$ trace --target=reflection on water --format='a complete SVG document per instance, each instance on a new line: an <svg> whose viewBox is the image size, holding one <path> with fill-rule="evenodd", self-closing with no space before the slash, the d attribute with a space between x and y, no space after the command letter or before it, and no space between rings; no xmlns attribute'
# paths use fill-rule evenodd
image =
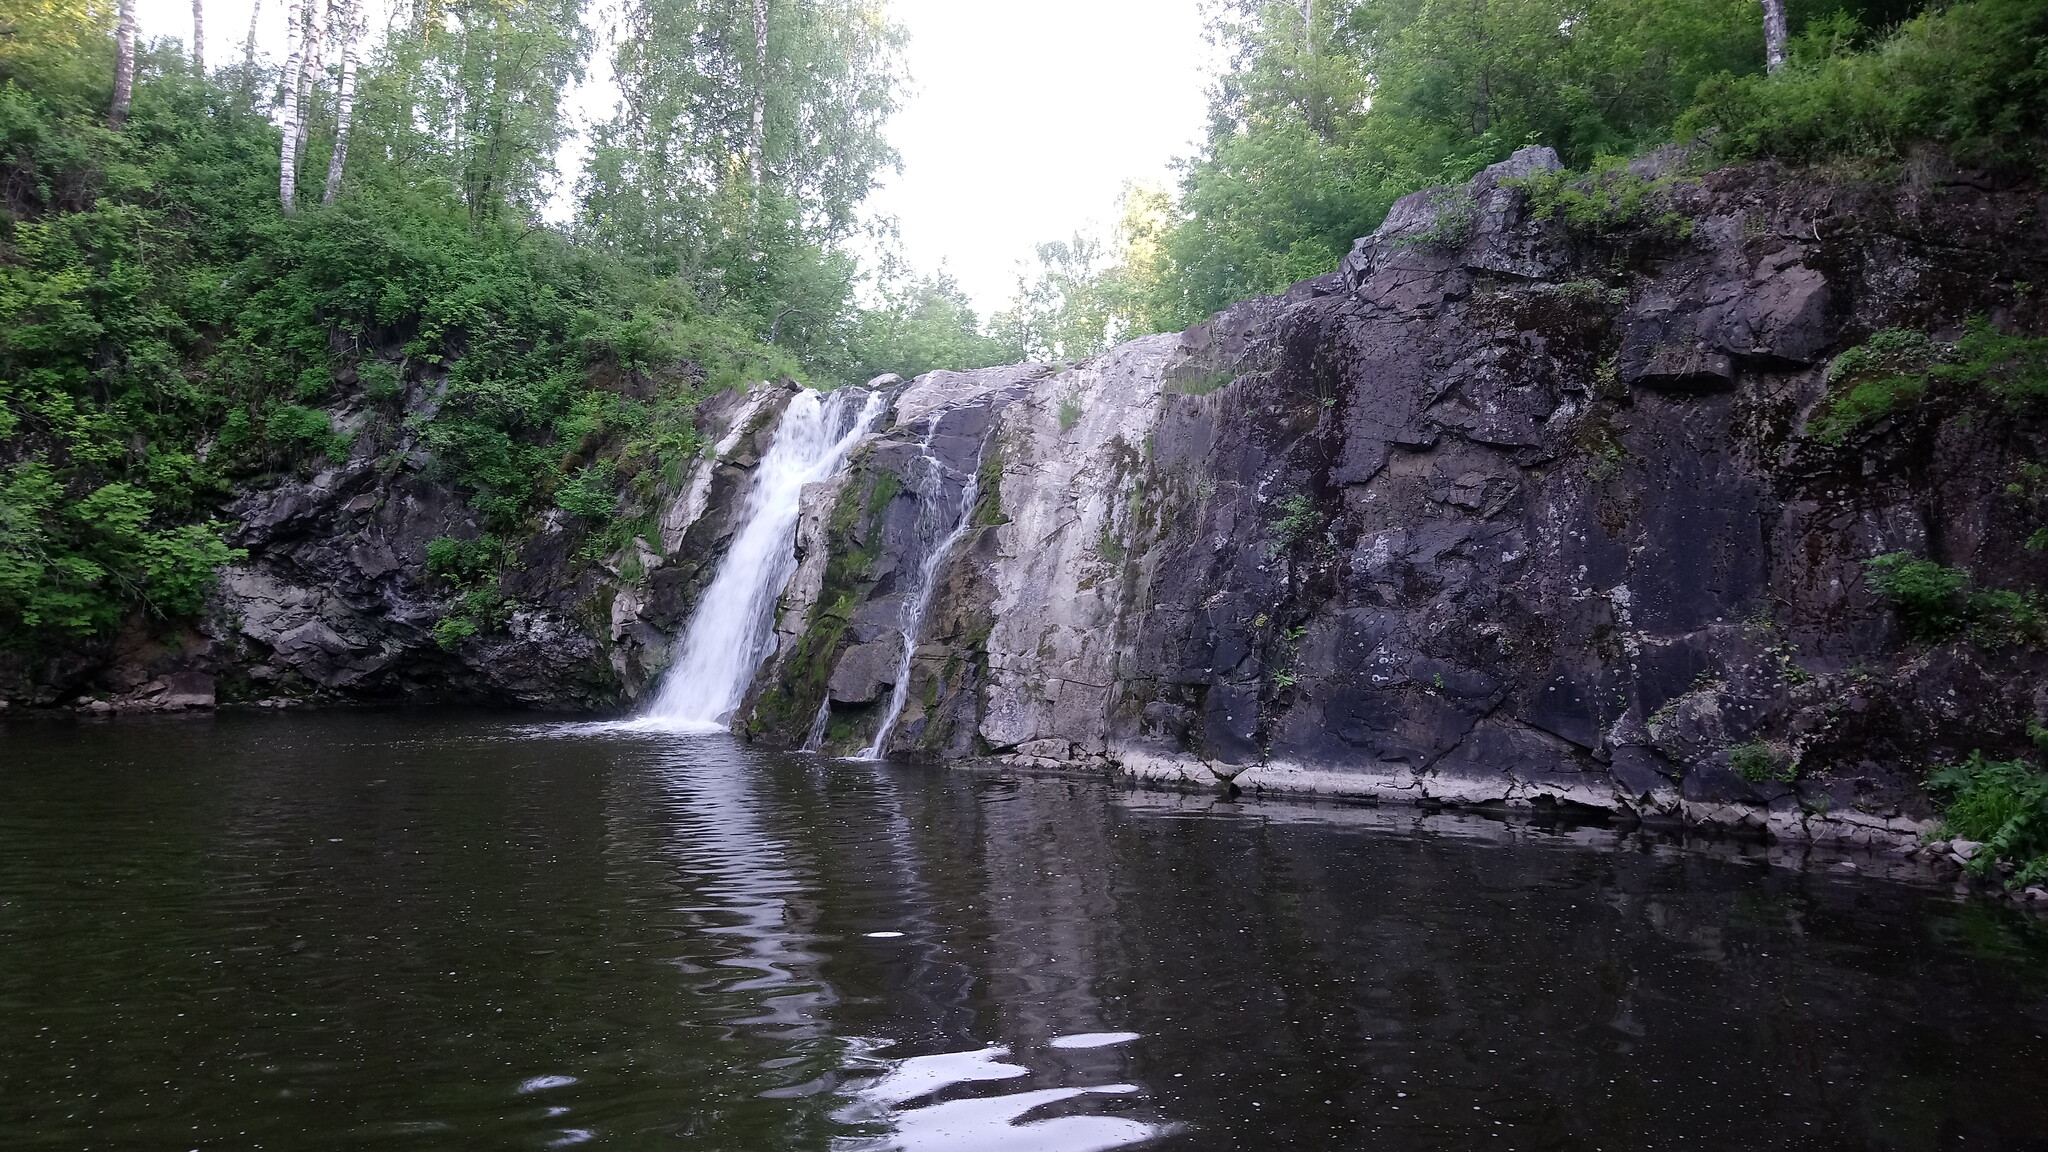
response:
<svg viewBox="0 0 2048 1152"><path fill-rule="evenodd" d="M975 1050L913 1057L898 1061L880 1079L854 1090L855 1103L835 1114L835 1119L850 1124L880 1121L892 1127L890 1135L874 1138L844 1138L833 1142L839 1152L938 1152L1096 1152L1151 1140L1167 1131L1166 1126L1116 1117L1085 1115L1023 1120L1028 1113L1051 1105L1089 1095L1122 1095L1140 1091L1134 1084L1111 1084L1040 1089L997 1095L975 1095L930 1103L929 1099L959 1085L1029 1076L1031 1069L1003 1061L1011 1052L1005 1045ZM1052 1047L1101 1047L1139 1038L1133 1032L1054 1038ZM929 1102L907 1109L897 1107L924 1099Z"/></svg>
<svg viewBox="0 0 2048 1152"><path fill-rule="evenodd" d="M1768 849L1377 808L1150 793L1091 782L764 754L726 738L416 712L0 725L0 1146L11 1148L651 1148L692 1150L1389 1148L1394 1149L2039 1149L2048 1125L2048 941L2037 921L1906 884L1772 867Z"/></svg>

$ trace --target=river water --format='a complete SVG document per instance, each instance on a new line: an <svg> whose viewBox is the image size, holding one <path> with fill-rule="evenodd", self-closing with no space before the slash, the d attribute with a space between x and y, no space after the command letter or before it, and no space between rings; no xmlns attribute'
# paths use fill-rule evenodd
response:
<svg viewBox="0 0 2048 1152"><path fill-rule="evenodd" d="M1160 794L1085 778L1020 776L759 752L721 735L680 736L437 712L371 712L0 726L0 1146L12 1149L935 1149L1070 1152L1099 1149L2043 1149L2048 1138L2048 933L2018 913L1895 882L1769 867L1728 846L1384 808Z"/></svg>

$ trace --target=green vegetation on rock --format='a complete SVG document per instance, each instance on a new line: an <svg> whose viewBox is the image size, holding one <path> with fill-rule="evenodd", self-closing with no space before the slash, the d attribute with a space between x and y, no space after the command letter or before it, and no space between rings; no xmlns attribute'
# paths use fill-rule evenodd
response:
<svg viewBox="0 0 2048 1152"><path fill-rule="evenodd" d="M1893 603L1909 633L1919 639L1935 642L1949 638L1967 626L1974 640L1987 645L2048 643L2048 605L2037 590L1970 589L1974 576L1966 569L1948 567L1898 551L1864 561L1865 574L1872 588Z"/></svg>
<svg viewBox="0 0 2048 1152"><path fill-rule="evenodd" d="M1945 388L1966 399L1979 392L2015 408L2048 399L2048 339L2002 334L1980 317L1955 344L1942 344L1924 333L1906 329L1887 329L1834 358L1826 373L1830 397L1808 427L1809 434L1822 444L1840 445L1861 430L1885 418L1910 411L1935 390Z"/></svg>
<svg viewBox="0 0 2048 1152"><path fill-rule="evenodd" d="M1966 763L1939 768L1927 778L1928 788L1946 800L1940 834L1982 844L1967 860L1966 868L1979 876L1996 876L2004 865L2012 870L2008 884L2019 888L2048 879L2048 775L2025 760L1991 761L1974 752Z"/></svg>
<svg viewBox="0 0 2048 1152"><path fill-rule="evenodd" d="M1717 164L1768 157L1798 164L1896 165L1921 145L1945 148L1962 162L2041 167L2048 111L2048 8L2033 0L1786 0L1791 39L1786 65L1768 73L1761 10L1753 0L1476 0L1452 5L1401 0L1230 0L1212 7L1210 33L1228 62L1213 91L1208 138L1184 167L1177 196L1140 188L1126 194L1121 222L1107 245L1084 236L1041 251L1040 276L1021 285L1014 326L1030 345L1090 353L1111 337L1184 328L1238 301L1332 271L1356 238L1373 232L1399 197L1430 187L1455 186L1527 144L1555 148L1569 171L1527 181L1539 215L1581 233L1649 225L1683 240L1694 223L1669 209L1661 193L1675 177ZM1682 145L1648 176L1627 171L1626 158ZM1463 242L1455 210L1423 242L1446 247Z"/></svg>
<svg viewBox="0 0 2048 1152"><path fill-rule="evenodd" d="M892 156L880 130L895 102L898 31L868 5L837 0L770 6L764 69L749 9L649 3L643 33L618 47L614 73L634 97L603 127L573 221L550 226L539 215L566 123L558 96L587 64L593 41L580 0L505 7L464 2L408 8L362 56L346 160L326 197L319 186L338 137L337 73L313 76L295 165L299 193L282 199L280 113L291 105L289 78L239 64L200 76L174 41L143 46L135 55L133 97L118 125L109 115L116 51L109 5L52 0L0 33L0 649L43 651L112 629L138 607L166 617L197 612L218 567L234 558L218 513L232 491L398 449L400 421L496 535L516 540L551 506L576 514L611 547L628 540L661 483L676 483L698 451L694 406L712 390L788 376L828 385L881 372L1000 363L1011 350L986 338L955 286L884 263L871 308L855 304L854 208Z"/></svg>

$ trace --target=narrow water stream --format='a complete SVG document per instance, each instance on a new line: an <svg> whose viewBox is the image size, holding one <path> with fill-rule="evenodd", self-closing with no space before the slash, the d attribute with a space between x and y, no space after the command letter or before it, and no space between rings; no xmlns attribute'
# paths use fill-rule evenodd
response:
<svg viewBox="0 0 2048 1152"><path fill-rule="evenodd" d="M883 717L870 744L858 754L858 759L875 760L883 754L908 699L913 662L941 568L970 527L979 493L979 473L971 468L961 480L957 497L949 502L945 498L947 476L944 463L931 447L942 421L934 414L921 440L912 487L918 504L917 521L921 549L916 583L905 591L898 604L898 630L903 644ZM815 734L822 740L823 722L829 718L830 700L824 701ZM986 448L985 440L973 459L977 466ZM819 740L807 740L807 747L818 748Z"/></svg>
<svg viewBox="0 0 2048 1152"><path fill-rule="evenodd" d="M1156 793L1073 777L1041 778L758 752L728 737L538 724L528 718L397 712L0 724L0 1145L10 1149L844 1149L1729 1149L2038 1149L2048 1128L2048 936L2037 919L1907 884L1767 866L1760 847L1383 808Z"/></svg>

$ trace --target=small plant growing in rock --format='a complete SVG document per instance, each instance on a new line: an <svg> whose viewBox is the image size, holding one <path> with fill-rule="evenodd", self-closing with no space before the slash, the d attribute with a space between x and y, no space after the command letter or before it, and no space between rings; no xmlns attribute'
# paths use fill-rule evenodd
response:
<svg viewBox="0 0 2048 1152"><path fill-rule="evenodd" d="M463 540L447 537L438 538L428 543L426 551L426 566L429 574L459 584L475 582L493 574L503 561L504 545L498 537L488 533L472 540Z"/></svg>
<svg viewBox="0 0 2048 1152"><path fill-rule="evenodd" d="M2004 335L1981 316L1971 322L1964 337L1953 345L1941 344L1922 332L1892 328L1875 334L1865 344L1840 354L1826 372L1832 399L1808 427L1813 437L1824 444L1839 445L1860 427L1918 403L1937 382L1980 389L2016 408L2048 399L2048 339Z"/></svg>
<svg viewBox="0 0 2048 1152"><path fill-rule="evenodd" d="M610 460L601 460L583 468L556 490L556 505L566 511L595 521L606 521L616 512L618 501L615 466Z"/></svg>
<svg viewBox="0 0 2048 1152"><path fill-rule="evenodd" d="M1218 369L1213 371L1169 379L1163 388L1166 393L1193 396L1206 396L1219 390L1233 382L1237 374L1229 369Z"/></svg>
<svg viewBox="0 0 2048 1152"><path fill-rule="evenodd" d="M1961 620L1959 594L1969 581L1969 573L1963 569L1951 568L1900 551L1878 556L1864 562L1866 577L1873 589L1892 602L1909 632L1923 639L1939 639L1953 632Z"/></svg>
<svg viewBox="0 0 2048 1152"><path fill-rule="evenodd" d="M364 388L365 396L374 402L384 403L396 400L403 394L403 384L398 372L391 364L380 361L362 363L358 369L358 377Z"/></svg>
<svg viewBox="0 0 2048 1152"><path fill-rule="evenodd" d="M1866 343L1842 353L1831 362L1825 376L1833 398L1810 428L1816 441L1838 446L1856 429L1919 401L1927 388L1927 371L1947 353L1926 334L1907 329L1887 329L1872 336Z"/></svg>
<svg viewBox="0 0 2048 1152"><path fill-rule="evenodd" d="M1322 519L1308 496L1296 493L1281 500L1278 506L1283 515L1267 525L1272 536L1269 555L1277 557L1309 537L1320 527Z"/></svg>
<svg viewBox="0 0 2048 1152"><path fill-rule="evenodd" d="M1619 475L1625 455L1624 451L1618 443L1610 442L1594 454L1589 462L1587 472L1588 476L1596 482L1603 483Z"/></svg>
<svg viewBox="0 0 2048 1152"><path fill-rule="evenodd" d="M1058 412L1058 418L1059 426L1062 432L1070 431L1077 423L1082 413L1082 409L1076 397L1070 396L1062 400Z"/></svg>
<svg viewBox="0 0 2048 1152"><path fill-rule="evenodd" d="M1479 205L1468 191L1461 189L1445 189L1431 198L1430 206L1436 213L1433 223L1427 230L1394 241L1396 247L1423 247L1445 249L1459 249L1471 238L1479 219Z"/></svg>
<svg viewBox="0 0 2048 1152"><path fill-rule="evenodd" d="M1525 188L1534 220L1560 220L1568 229L1584 234L1594 234L1645 224L1678 240L1691 237L1695 222L1672 210L1658 211L1668 203L1668 191L1678 182L1672 176L1649 180L1626 170L1619 158L1610 158L1605 165L1578 177L1565 170L1542 172L1502 183Z"/></svg>
<svg viewBox="0 0 2048 1152"><path fill-rule="evenodd" d="M1789 783L1797 778L1797 763L1770 745L1762 742L1754 742L1732 747L1729 753L1729 766L1743 779L1752 783L1770 781Z"/></svg>

